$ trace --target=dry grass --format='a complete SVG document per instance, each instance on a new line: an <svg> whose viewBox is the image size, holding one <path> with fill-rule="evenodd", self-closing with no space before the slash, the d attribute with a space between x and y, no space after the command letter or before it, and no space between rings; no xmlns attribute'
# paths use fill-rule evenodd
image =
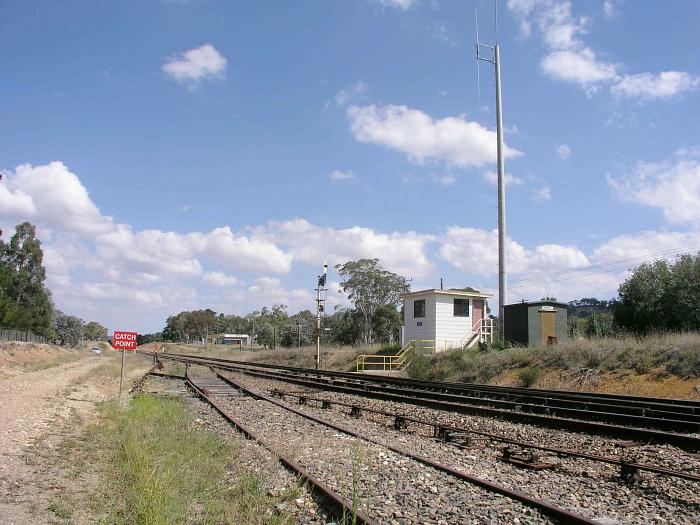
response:
<svg viewBox="0 0 700 525"><path fill-rule="evenodd" d="M34 371L49 368L76 361L83 358L88 355L86 351L81 349L59 347L53 345L23 342L0 342L0 369L4 369L8 370L15 369L26 371Z"/></svg>
<svg viewBox="0 0 700 525"><path fill-rule="evenodd" d="M312 347L247 350L239 350L235 347L228 347L223 345L199 346L190 346L170 343L166 345L167 351L196 355L229 359L308 368L313 368L315 364L316 348ZM368 354L375 353L381 350L381 345L350 347L321 347L321 361L323 369L343 371L354 371L357 356L361 354Z"/></svg>
<svg viewBox="0 0 700 525"><path fill-rule="evenodd" d="M695 379L700 377L700 333L691 332L675 334L661 334L644 337L634 337L630 336L610 338L570 340L555 346L540 348L511 348L480 353L470 350L458 350L445 352L437 355L418 357L407 370L412 377L429 379L471 382L487 382L501 374L530 367L546 370L559 370L582 377L609 372L647 374L652 373L658 377L673 376L685 379Z"/></svg>

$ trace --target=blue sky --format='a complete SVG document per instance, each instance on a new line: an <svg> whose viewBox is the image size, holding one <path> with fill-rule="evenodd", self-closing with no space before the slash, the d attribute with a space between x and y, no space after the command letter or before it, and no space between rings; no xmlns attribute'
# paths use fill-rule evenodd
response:
<svg viewBox="0 0 700 525"><path fill-rule="evenodd" d="M314 306L311 289L324 259L332 265L361 257L378 257L385 266L411 279L414 289L438 286L441 275L447 284L495 291L497 270L493 69L481 65L481 93L478 97L473 47L475 6L479 11L482 41L494 41L491 1L377 0L244 3L186 0L116 2L3 2L0 6L0 114L4 115L0 135L0 224L6 233L22 219L36 223L46 251L47 280L58 308L116 329L158 330L169 313L206 306L228 313L243 313L281 301L293 311ZM700 69L697 1L675 2L672 10L660 2L515 0L499 3L507 157L511 300L553 295L563 300L584 296L612 297L627 270L654 254L665 256L700 248ZM329 293L332 305L346 302L334 288Z"/></svg>

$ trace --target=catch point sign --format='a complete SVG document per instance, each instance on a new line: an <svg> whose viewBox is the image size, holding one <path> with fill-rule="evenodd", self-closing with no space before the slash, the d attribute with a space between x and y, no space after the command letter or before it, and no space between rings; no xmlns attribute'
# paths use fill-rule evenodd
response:
<svg viewBox="0 0 700 525"><path fill-rule="evenodd" d="M135 350L137 346L137 332L115 331L113 336L112 343L113 348L117 350Z"/></svg>

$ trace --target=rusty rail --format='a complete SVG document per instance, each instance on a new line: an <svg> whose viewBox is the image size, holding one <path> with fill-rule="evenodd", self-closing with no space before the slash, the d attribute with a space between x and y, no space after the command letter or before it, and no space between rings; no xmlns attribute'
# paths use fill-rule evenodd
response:
<svg viewBox="0 0 700 525"><path fill-rule="evenodd" d="M309 414L299 411L265 395L250 389L215 371L217 377L255 399L265 401L307 419L352 436L381 446L442 472L495 493L500 494L520 502L529 507L534 508L566 525L593 525L599 523L591 519L526 494L468 474L443 464L438 463L424 456L419 455L400 447L386 443L373 437Z"/></svg>
<svg viewBox="0 0 700 525"><path fill-rule="evenodd" d="M273 395L280 395L280 397L291 397L321 403L321 405L335 405L357 410L380 415L395 419L400 418L404 421L426 426L435 429L440 429L453 432L473 434L520 447L546 452L560 456L567 456L620 466L622 468L629 468L646 471L658 474L700 482L700 475L667 469L647 464L630 462L622 459L595 455L519 441L487 432L433 422L406 415L349 403L314 397L294 392L273 391Z"/></svg>
<svg viewBox="0 0 700 525"><path fill-rule="evenodd" d="M353 509L352 503L339 494L313 475L304 467L292 459L282 454L263 440L251 429L236 419L198 386L187 372L186 381L187 385L201 398L210 404L214 409L248 438L258 443L273 453L284 466L310 483L314 492L320 497L321 504L332 514L344 521L359 525L377 525L379 523L359 509Z"/></svg>

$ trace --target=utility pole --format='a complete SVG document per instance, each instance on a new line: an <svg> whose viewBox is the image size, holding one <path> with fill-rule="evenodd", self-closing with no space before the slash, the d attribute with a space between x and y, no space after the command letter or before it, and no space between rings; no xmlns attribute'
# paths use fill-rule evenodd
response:
<svg viewBox="0 0 700 525"><path fill-rule="evenodd" d="M302 347L301 346L301 322L299 321L297 322L298 332L298 348Z"/></svg>
<svg viewBox="0 0 700 525"><path fill-rule="evenodd" d="M317 289L316 288L317 296L316 300L317 304L316 329L316 358L315 362L317 371L320 368L320 348L321 326L321 315L324 310L324 305L325 299L322 299L322 292L325 291L325 287L327 275L327 263L324 263L322 275L318 276Z"/></svg>
<svg viewBox="0 0 700 525"><path fill-rule="evenodd" d="M480 44L478 30L478 15L476 15L476 40L477 77L479 77L478 69L480 61L488 62L494 65L495 73L497 130L497 176L498 198L498 237L499 277L498 281L499 293L499 341L504 342L504 308L507 301L506 239L505 177L504 169L503 123L502 114L501 79L500 68L500 49L498 41L498 29L497 8L498 0L494 1L495 29L495 46ZM482 47L492 51L491 59L480 54Z"/></svg>

